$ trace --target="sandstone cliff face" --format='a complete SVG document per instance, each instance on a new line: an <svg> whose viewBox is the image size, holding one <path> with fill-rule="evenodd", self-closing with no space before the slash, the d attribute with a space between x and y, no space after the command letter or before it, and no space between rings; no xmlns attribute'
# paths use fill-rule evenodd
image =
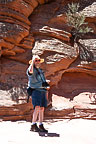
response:
<svg viewBox="0 0 96 144"><path fill-rule="evenodd" d="M1 0L0 3L0 9L1 7L0 14L0 86L1 90L2 88L6 90L18 85L19 83L19 86L27 82L26 75L26 70L28 66L27 64L28 64L29 59L31 59L32 53L31 51L34 43L35 41L33 36L30 32L31 23L28 18L32 13L37 6L45 3L49 1L39 0ZM23 78L23 82L22 80Z"/></svg>
<svg viewBox="0 0 96 144"><path fill-rule="evenodd" d="M52 100L52 95L62 96L71 100L73 100L74 97L83 92L87 92L91 94L96 92L96 87L95 89L96 81L96 22L96 4L95 0L88 1L84 0L73 0L73 2L80 2L80 12L86 15L86 20L89 24L89 26L93 28L95 34L86 36L83 41L86 45L90 46L90 50L94 53L94 58L93 62L81 61L78 55L77 46L72 47L70 41L71 35L70 33L71 29L68 25L66 19L67 4L72 2L72 0L67 0L69 1L63 0L4 0L6 1L0 0L0 6L1 10L0 11L0 89L5 90L9 90L9 92L13 94L11 99L17 101L22 97L26 97L26 92L25 88L27 87L27 80L26 71L28 66L28 62L31 58L32 54L37 54L44 58L45 62L42 64L42 68L44 69L47 79L50 79L50 84L51 88L49 92L49 99ZM19 88L23 89L25 93L22 92L18 94L14 93L17 87L17 93Z"/></svg>

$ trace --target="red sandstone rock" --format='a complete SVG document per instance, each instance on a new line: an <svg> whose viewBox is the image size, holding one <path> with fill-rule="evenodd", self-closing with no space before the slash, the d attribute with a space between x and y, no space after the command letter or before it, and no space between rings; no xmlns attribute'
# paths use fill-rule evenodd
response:
<svg viewBox="0 0 96 144"><path fill-rule="evenodd" d="M17 46L16 45L13 49L14 52L19 53L24 53L26 51L24 49Z"/></svg>
<svg viewBox="0 0 96 144"><path fill-rule="evenodd" d="M36 0L22 0L28 3L34 8L36 8L38 5L38 1Z"/></svg>
<svg viewBox="0 0 96 144"><path fill-rule="evenodd" d="M45 0L37 0L40 4L44 4L45 2Z"/></svg>
<svg viewBox="0 0 96 144"><path fill-rule="evenodd" d="M9 55L13 56L16 55L15 51L6 49L7 50L2 50L2 55L5 56L11 56Z"/></svg>
<svg viewBox="0 0 96 144"><path fill-rule="evenodd" d="M10 50L11 49L12 50L14 46L14 44L12 44L2 39L0 39L0 46L3 47L4 47Z"/></svg>
<svg viewBox="0 0 96 144"><path fill-rule="evenodd" d="M0 13L0 15L8 16L11 17L16 18L16 19L21 21L29 25L30 25L30 22L27 17L22 14L15 11L11 9L5 8L1 8Z"/></svg>
<svg viewBox="0 0 96 144"><path fill-rule="evenodd" d="M22 0L15 0L11 2L6 4L7 5L3 4L1 5L4 9L4 7L10 9L11 9L24 15L27 17L33 12L33 7L29 4L25 2ZM25 13L25 11L26 11L26 12Z"/></svg>

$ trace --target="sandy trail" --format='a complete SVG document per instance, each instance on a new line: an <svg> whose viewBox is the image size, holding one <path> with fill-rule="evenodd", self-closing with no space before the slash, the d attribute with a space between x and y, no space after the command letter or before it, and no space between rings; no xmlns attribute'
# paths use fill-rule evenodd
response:
<svg viewBox="0 0 96 144"><path fill-rule="evenodd" d="M45 135L39 136L42 135L34 132L31 132L30 129L31 123L23 121L13 122L8 121L6 122L0 122L0 143L9 144L32 144L34 140L34 143L37 144L44 144L42 143L49 144L86 144L96 144L96 121L94 120L75 119L71 120L64 120L60 119L62 120L48 120L45 122L44 123L45 127L47 128L49 132L48 136L46 135L47 136L43 136Z"/></svg>

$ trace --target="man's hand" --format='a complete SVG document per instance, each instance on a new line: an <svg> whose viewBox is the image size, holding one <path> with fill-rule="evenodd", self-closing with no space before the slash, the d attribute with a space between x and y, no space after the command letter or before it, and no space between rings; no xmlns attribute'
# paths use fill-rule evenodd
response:
<svg viewBox="0 0 96 144"><path fill-rule="evenodd" d="M48 90L51 88L49 87L45 88Z"/></svg>
<svg viewBox="0 0 96 144"><path fill-rule="evenodd" d="M46 80L46 81L49 85L50 81L50 80Z"/></svg>

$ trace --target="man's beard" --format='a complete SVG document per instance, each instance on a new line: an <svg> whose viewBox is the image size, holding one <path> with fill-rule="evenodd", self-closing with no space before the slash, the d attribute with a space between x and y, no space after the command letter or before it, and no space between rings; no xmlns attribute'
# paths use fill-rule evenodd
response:
<svg viewBox="0 0 96 144"><path fill-rule="evenodd" d="M38 68L39 68L41 64L35 64L35 67Z"/></svg>

